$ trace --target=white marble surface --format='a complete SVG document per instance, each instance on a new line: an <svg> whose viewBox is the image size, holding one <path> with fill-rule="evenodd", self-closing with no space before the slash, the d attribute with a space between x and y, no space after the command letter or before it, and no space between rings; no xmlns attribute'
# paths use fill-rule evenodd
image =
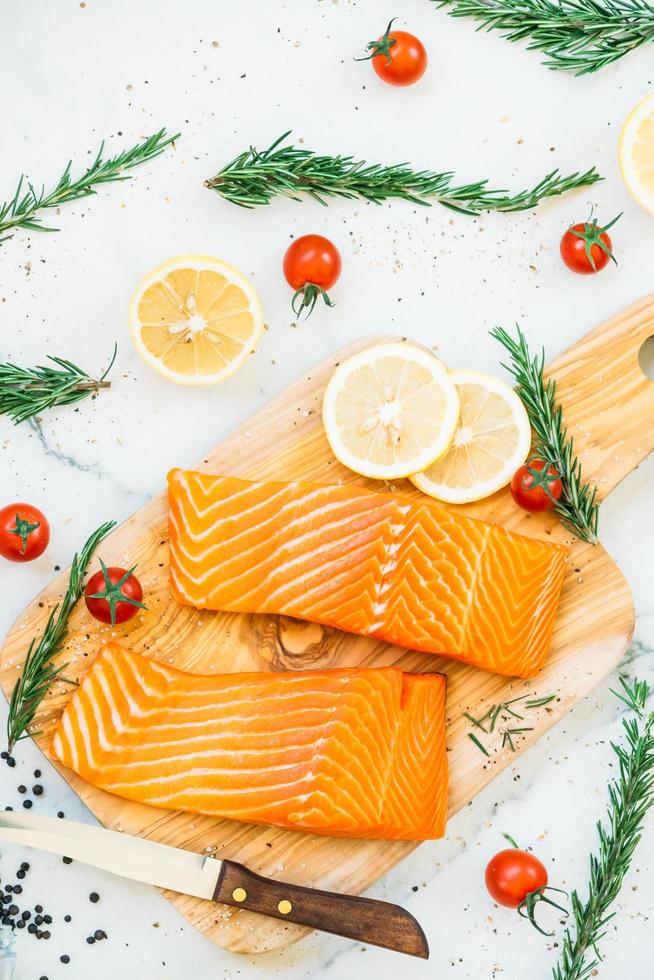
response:
<svg viewBox="0 0 654 980"><path fill-rule="evenodd" d="M208 0L115 0L111 3L37 0L4 1L0 34L0 87L3 109L0 197L7 196L22 169L37 183L51 182L71 155L82 166L104 136L112 148L132 143L163 125L184 133L176 149L97 197L60 213L58 235L18 234L0 249L0 354L30 364L50 353L73 358L93 371L103 366L117 338L119 355L111 392L79 409L51 413L37 426L0 424L0 502L22 497L46 508L55 531L48 554L30 566L0 566L1 634L92 528L107 518L124 519L159 489L169 466L189 464L319 358L351 339L375 331L398 331L437 347L449 364L497 370L498 349L486 334L491 324L521 322L531 341L555 355L611 313L652 289L653 223L629 200L616 170L615 151L620 124L632 105L651 89L651 46L596 77L577 79L548 73L524 50L449 19L426 0L387 3L305 0L279 2ZM619 735L620 713L606 683L450 823L447 840L424 845L370 892L408 906L425 926L433 954L427 964L316 934L289 951L252 958L223 952L198 935L155 891L40 855L25 886L25 904L44 901L56 917L49 943L20 935L18 980L127 976L141 980L323 976L434 977L546 980L556 959L556 941L541 938L512 913L494 908L483 888L483 867L506 831L534 844L560 886L582 885L613 762L608 742ZM486 176L512 188L531 183L554 165L568 171L597 164L607 181L529 214L473 219L399 203L377 208L347 201L325 208L282 202L250 214L230 206L203 188L202 181L251 141L263 146L288 127L311 148L457 171L463 180ZM251 274L265 307L268 329L257 353L237 376L216 390L175 388L143 366L130 345L126 320L127 297L141 274L173 253L214 252ZM653 459L622 484L602 509L602 538L632 584L639 618L626 672L654 679L654 602L651 567ZM603 945L607 957L598 974L606 980L647 976L654 891L652 818ZM309 231L326 232L343 251L344 269L332 310L321 309L302 327L293 323L280 260L291 236ZM399 11L430 50L430 71L414 90L392 90L352 57ZM557 241L568 222L584 219L591 200L604 220L625 210L614 236L619 265L594 278L573 277L560 263ZM40 766L47 786L38 810L92 820L32 745L23 744L15 771L0 767L1 805L18 802L16 786ZM99 925L111 935L108 943L87 947L84 936ZM3 847L0 874L10 875L19 856ZM102 892L99 906L88 904L91 889ZM67 967L57 961L63 951L73 957Z"/></svg>

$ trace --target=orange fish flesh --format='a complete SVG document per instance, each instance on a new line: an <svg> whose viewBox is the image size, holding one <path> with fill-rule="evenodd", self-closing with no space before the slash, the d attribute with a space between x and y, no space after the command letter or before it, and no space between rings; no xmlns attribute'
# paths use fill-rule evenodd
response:
<svg viewBox="0 0 654 980"><path fill-rule="evenodd" d="M463 516L428 499L418 500L402 494L381 493L349 486L327 486L298 482L255 482L176 469L169 474L171 587L178 602L204 609L251 613L275 613L312 621L428 653L441 654L499 674L529 677L541 670L550 646L565 568L566 547L522 536L486 522Z"/></svg>
<svg viewBox="0 0 654 980"><path fill-rule="evenodd" d="M183 672L110 643L103 649L65 708L53 738L53 756L88 782L118 796L153 806L342 837L420 840L443 836L447 809L447 764L445 744L445 678L438 674L407 674L396 668L320 670L305 672L206 675Z"/></svg>

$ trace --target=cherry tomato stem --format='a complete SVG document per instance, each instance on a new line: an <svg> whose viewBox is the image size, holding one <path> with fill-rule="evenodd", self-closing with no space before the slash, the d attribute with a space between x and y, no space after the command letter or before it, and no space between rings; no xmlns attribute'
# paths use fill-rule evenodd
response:
<svg viewBox="0 0 654 980"><path fill-rule="evenodd" d="M313 283L307 283L296 291L291 302L293 311L299 319L305 309L307 318L313 310L319 297L322 297L326 305L331 308L335 305L331 300L327 292L319 286Z"/></svg>
<svg viewBox="0 0 654 980"><path fill-rule="evenodd" d="M543 935L548 937L553 935L553 932L547 932L539 925L536 919L536 911L538 903L545 903L555 908L567 916L569 915L568 910L545 894L548 890L564 894L567 898L568 893L561 889L549 885L526 894L524 901L517 908L518 914L522 917L528 919L533 927Z"/></svg>
<svg viewBox="0 0 654 980"><path fill-rule="evenodd" d="M397 39L390 34L393 22L397 19L395 17L390 20L384 33L381 37L368 43L365 49L371 53L361 58L353 59L356 61L362 61L371 60L378 56L385 56L387 60L387 64L391 64L392 60L390 53L390 49L397 44Z"/></svg>

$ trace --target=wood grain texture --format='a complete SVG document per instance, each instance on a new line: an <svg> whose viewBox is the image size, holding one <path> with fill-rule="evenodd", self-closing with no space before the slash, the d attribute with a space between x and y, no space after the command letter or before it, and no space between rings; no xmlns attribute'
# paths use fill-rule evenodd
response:
<svg viewBox="0 0 654 980"><path fill-rule="evenodd" d="M60 659L69 663L66 675L81 678L106 639L119 639L141 653L192 671L294 670L314 667L397 664L408 671L441 670L448 675L448 743L451 778L449 811L455 814L516 757L498 739L488 740L492 755L487 760L470 741L464 711L480 716L494 703L527 693L536 697L556 692L558 700L529 714L534 729L516 739L517 753L523 752L611 671L628 647L635 617L629 587L605 549L577 542L549 515L528 515L514 506L506 490L462 510L531 535L566 542L572 547L552 649L545 671L532 681L511 681L448 660L423 655L315 625L283 618L202 612L175 604L168 590L167 501L162 493L112 533L100 549L107 564L137 564L150 609L117 631L91 620L82 602L71 616L69 638ZM654 448L654 386L638 368L640 345L654 333L654 296L645 297L582 339L551 366L586 477L596 480L603 497ZM105 826L182 847L240 861L261 875L334 891L360 893L410 852L415 843L334 839L154 809L119 799L89 785L59 766L62 775ZM328 483L340 481L382 489L379 484L346 471L332 456L322 430L320 407L323 389L337 361L379 338L369 338L340 351L279 395L201 461L200 469L248 478L305 479ZM281 948L306 934L305 928L168 892L176 907L214 942L235 951L254 952ZM67 573L62 573L33 601L10 630L0 656L2 687L10 695L31 635L42 629L49 611L64 591ZM36 740L46 754L53 729L71 689L59 683L44 703L36 725L44 731ZM386 488L419 495L407 481Z"/></svg>

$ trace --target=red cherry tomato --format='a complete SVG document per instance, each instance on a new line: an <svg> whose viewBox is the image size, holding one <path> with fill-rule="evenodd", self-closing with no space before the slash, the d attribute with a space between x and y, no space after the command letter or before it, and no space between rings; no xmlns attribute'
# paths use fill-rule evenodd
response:
<svg viewBox="0 0 654 980"><path fill-rule="evenodd" d="M367 50L371 52L369 58L376 73L383 81L396 86L410 86L421 78L427 68L428 58L427 53L421 41L413 34L401 30L391 32L392 19L385 32L381 37L367 45Z"/></svg>
<svg viewBox="0 0 654 980"><path fill-rule="evenodd" d="M320 295L328 306L333 305L327 292L336 282L340 275L342 266L340 253L331 241L323 236L309 233L293 241L286 251L283 262L283 269L286 280L295 291L291 306L296 316L300 316L304 309L308 309L307 316L312 312Z"/></svg>
<svg viewBox="0 0 654 980"><path fill-rule="evenodd" d="M47 548L50 538L50 526L42 511L28 503L11 503L0 510L0 555L8 560L16 562L28 562L40 556Z"/></svg>
<svg viewBox="0 0 654 980"><path fill-rule="evenodd" d="M621 213L603 227L599 227L596 219L591 218L588 222L575 224L569 227L562 237L560 245L560 253L564 263L573 272L584 275L597 273L606 267L610 259L617 264L612 251L612 242L607 230L615 224L621 216Z"/></svg>
<svg viewBox="0 0 654 980"><path fill-rule="evenodd" d="M85 602L89 611L98 621L113 625L126 622L135 616L139 608L145 609L143 602L143 590L138 580L133 573L136 566L128 570L120 567L106 567L100 558L101 569L90 578L84 591Z"/></svg>
<svg viewBox="0 0 654 980"><path fill-rule="evenodd" d="M546 462L538 457L530 460L516 471L511 482L511 493L515 502L525 510L535 512L552 510L555 506L556 501L560 500L563 488L560 476L554 466L549 466L545 472Z"/></svg>
<svg viewBox="0 0 654 980"><path fill-rule="evenodd" d="M497 903L510 908L518 908L526 899L529 894L543 890L548 885L548 874L542 862L531 853L515 848L508 848L496 854L491 860L486 868L485 877L486 886L491 896Z"/></svg>

